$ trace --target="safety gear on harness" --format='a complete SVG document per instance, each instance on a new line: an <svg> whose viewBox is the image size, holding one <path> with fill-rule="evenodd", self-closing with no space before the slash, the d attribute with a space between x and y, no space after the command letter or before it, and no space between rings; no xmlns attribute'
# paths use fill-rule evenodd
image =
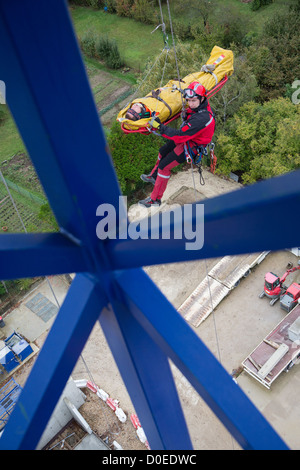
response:
<svg viewBox="0 0 300 470"><path fill-rule="evenodd" d="M207 156L208 155L207 146L200 145L195 147L191 147L189 142L187 142L184 147L185 149L186 160L188 164L189 163L193 164L197 167L199 174L200 180L200 184L204 186L205 182L203 175L202 166L202 160L203 156Z"/></svg>

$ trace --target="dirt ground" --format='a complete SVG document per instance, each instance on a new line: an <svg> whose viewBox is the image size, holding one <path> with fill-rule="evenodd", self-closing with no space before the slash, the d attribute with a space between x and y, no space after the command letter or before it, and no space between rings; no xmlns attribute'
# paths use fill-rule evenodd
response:
<svg viewBox="0 0 300 470"><path fill-rule="evenodd" d="M132 87L124 80L112 78L112 75L104 71L100 72L90 77L90 84L94 92L94 99L99 113L106 108L110 106L113 101L117 101L115 105L110 109L108 109L105 113L101 115L101 121L104 126L110 126L115 121L119 111L126 106L130 99L129 95L118 102L119 97L126 94Z"/></svg>
<svg viewBox="0 0 300 470"><path fill-rule="evenodd" d="M300 418L300 412L294 386L298 390L300 379L296 366L287 374L280 376L272 391L262 389L262 386L241 372L240 365L245 358L284 316L278 303L271 307L266 299L259 299L258 295L263 287L264 273L270 270L280 275L284 273L289 262L297 264L297 257L288 251L270 253L260 265L254 268L250 274L215 308L213 313L197 328L192 327L195 332L220 361L229 373L236 376L238 384L293 449L300 449L300 438L295 430ZM99 323L96 323L88 341L72 373L73 380L85 379L90 380L109 394L111 398L118 400L120 406L127 416L126 424L122 424L110 409L92 393L87 390L87 401L79 410L97 435L111 444L114 439L126 450L146 450L145 445L140 442L130 420L130 415L136 412L124 385ZM238 450L239 446L180 372L171 364L172 371L195 450ZM204 260L185 263L147 267L146 271L177 310L197 286L204 269ZM200 187L197 175L195 179L197 192L204 198L240 189L242 185L214 175L205 170L204 174L206 185ZM165 196L166 206L181 202L178 191L183 187L190 189L190 198L194 194L190 172L183 171L171 177ZM20 385L24 384L35 358L15 374L15 378ZM295 273L289 277L289 283L300 280L300 275ZM38 347L42 347L47 332L36 341ZM295 396L292 407L290 396ZM210 259L209 266L214 262ZM278 406L281 411L278 415Z"/></svg>

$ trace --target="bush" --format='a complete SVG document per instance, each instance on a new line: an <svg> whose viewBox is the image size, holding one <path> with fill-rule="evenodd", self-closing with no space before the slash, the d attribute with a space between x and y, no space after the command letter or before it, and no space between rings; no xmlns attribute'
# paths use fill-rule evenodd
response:
<svg viewBox="0 0 300 470"><path fill-rule="evenodd" d="M191 25L190 23L186 23L182 21L179 19L174 19L172 22L174 32L175 30L176 32L176 36L182 41L184 41L189 40L193 38L191 31Z"/></svg>
<svg viewBox="0 0 300 470"><path fill-rule="evenodd" d="M110 46L109 53L105 61L106 64L109 68L114 69L118 69L124 66L125 64L123 59L121 58L118 47L115 41L111 41Z"/></svg>
<svg viewBox="0 0 300 470"><path fill-rule="evenodd" d="M300 21L300 15L298 9L290 9L279 15L275 15L265 23L264 30L253 45L248 48L247 53L248 60L256 77L261 90L260 100L261 102L283 96L286 92L286 84L292 84L300 75L299 53L300 41L299 27Z"/></svg>
<svg viewBox="0 0 300 470"><path fill-rule="evenodd" d="M81 40L81 47L83 52L89 57L94 57L104 61L107 67L112 69L116 69L120 68L124 66L124 61L121 57L116 41L113 39L109 39L108 36L98 36L95 32L90 30L86 32Z"/></svg>
<svg viewBox="0 0 300 470"><path fill-rule="evenodd" d="M218 166L220 172L227 174L231 171L241 174L243 182L248 184L260 180L280 175L300 168L300 133L299 124L300 111L299 107L293 104L288 99L278 98L261 104L252 102L246 103L231 120L226 134L219 135L216 153L219 162Z"/></svg>
<svg viewBox="0 0 300 470"><path fill-rule="evenodd" d="M4 285L3 286L2 282L0 282L0 296L3 295L7 294L6 293L6 291Z"/></svg>
<svg viewBox="0 0 300 470"><path fill-rule="evenodd" d="M7 105L1 104L0 105L0 126L2 122L6 120L9 115L8 108L7 110Z"/></svg>
<svg viewBox="0 0 300 470"><path fill-rule="evenodd" d="M144 96L152 90L156 88L164 85L171 79L178 80L177 65L178 63L179 75L182 78L190 73L199 71L204 63L206 63L208 56L204 54L200 46L193 42L190 44L177 41L176 51L177 63L175 59L174 49L170 49L166 62L166 51L147 63L143 74L138 81L139 94ZM164 76L161 75L164 70Z"/></svg>
<svg viewBox="0 0 300 470"><path fill-rule="evenodd" d="M117 15L123 17L121 16L128 17L132 17L132 12L131 10L134 3L134 0L116 0L116 7L115 5Z"/></svg>
<svg viewBox="0 0 300 470"><path fill-rule="evenodd" d="M39 214L38 215L39 219L44 221L53 226L54 229L57 230L59 229L57 222L53 213L50 207L49 203L44 203L40 208Z"/></svg>
<svg viewBox="0 0 300 470"><path fill-rule="evenodd" d="M124 66L124 62L120 55L118 47L116 42L114 39L110 39L106 36L102 37L100 36L97 40L95 46L95 55L99 57L99 59L104 61L107 66L112 69L116 69L120 68Z"/></svg>
<svg viewBox="0 0 300 470"><path fill-rule="evenodd" d="M89 57L95 57L95 55L96 49L95 51L96 36L95 32L88 30L84 35L80 42L82 51Z"/></svg>
<svg viewBox="0 0 300 470"><path fill-rule="evenodd" d="M121 129L119 123L116 122L112 125L110 134L108 136L108 143L121 189L124 195L129 195L142 186L140 175L144 173L149 173L156 162L159 148L162 144L162 140L160 137L153 135L146 136L138 133L130 134L124 134Z"/></svg>
<svg viewBox="0 0 300 470"><path fill-rule="evenodd" d="M98 57L102 60L106 61L110 53L111 46L111 42L108 38L107 36L98 36L95 43L95 53L94 55Z"/></svg>
<svg viewBox="0 0 300 470"><path fill-rule="evenodd" d="M251 9L254 11L258 10L260 8L265 5L267 5L273 3L274 0L254 0L251 5Z"/></svg>
<svg viewBox="0 0 300 470"><path fill-rule="evenodd" d="M104 0L70 0L70 3L76 5L87 7L90 7L96 9L100 9L104 7Z"/></svg>
<svg viewBox="0 0 300 470"><path fill-rule="evenodd" d="M131 12L131 16L137 21L148 24L152 24L153 22L153 4L147 0L135 0L134 4L132 7Z"/></svg>

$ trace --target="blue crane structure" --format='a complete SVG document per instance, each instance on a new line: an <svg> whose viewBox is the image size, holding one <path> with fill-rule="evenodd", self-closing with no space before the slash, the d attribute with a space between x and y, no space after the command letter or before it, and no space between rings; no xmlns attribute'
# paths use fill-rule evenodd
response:
<svg viewBox="0 0 300 470"><path fill-rule="evenodd" d="M169 240L144 236L134 240L124 237L113 237L101 240L96 236L97 206L108 203L116 209L116 233L120 230L119 209L120 189L101 125L68 10L67 0L0 0L0 78L5 82L7 102L44 189L60 229L55 233L2 234L0 238L0 280L68 273L77 273L0 439L0 449L35 449L46 425L95 323L99 321L152 449L183 450L192 449L192 444L170 368L169 359L176 365L243 449L288 449L286 444L143 270L143 266L270 250L277 250L299 245L299 218L295 217L300 204L299 171L240 189L238 198L236 192L204 201L204 246L198 250L185 250L186 239L173 237L174 225ZM286 220L293 220L293 230L287 229L278 216L283 213ZM194 211L190 216L190 224L196 223Z"/></svg>

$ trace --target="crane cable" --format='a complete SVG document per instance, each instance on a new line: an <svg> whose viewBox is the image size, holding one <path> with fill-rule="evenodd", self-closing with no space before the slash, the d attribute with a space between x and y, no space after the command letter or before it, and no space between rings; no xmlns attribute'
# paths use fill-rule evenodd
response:
<svg viewBox="0 0 300 470"><path fill-rule="evenodd" d="M218 333L216 321L214 308L209 276L208 271L207 259L204 260L205 266L206 276L208 287L212 313L214 329L217 351L217 357L221 365L222 363L220 348ZM169 0L167 0L167 4L168 8L170 25L173 43L175 60L177 71L180 90L181 91L181 84L179 69L178 64L176 51L173 32L171 16L169 5ZM193 161L191 158L191 170L193 183L195 203L197 203L196 187L195 182L193 168ZM231 440L231 444L233 450L234 447L234 441L232 435L230 433ZM182 105L182 111L184 107L182 91L181 93Z"/></svg>
<svg viewBox="0 0 300 470"><path fill-rule="evenodd" d="M218 357L220 364L221 362L221 356L217 329L213 304L213 300L212 295L209 279L207 261L205 258L205 265L206 275L208 286L212 312L216 341ZM167 3L169 18L171 32L173 45L175 61L176 66L179 85L181 90L181 80L178 63L174 37L172 22L171 13L170 11L169 0L167 0ZM195 183L193 168L193 162L191 159L191 170L193 183L195 202L197 202L196 188ZM182 109L184 104L182 92L181 91L182 107ZM161 9L161 1L159 0L160 7Z"/></svg>

